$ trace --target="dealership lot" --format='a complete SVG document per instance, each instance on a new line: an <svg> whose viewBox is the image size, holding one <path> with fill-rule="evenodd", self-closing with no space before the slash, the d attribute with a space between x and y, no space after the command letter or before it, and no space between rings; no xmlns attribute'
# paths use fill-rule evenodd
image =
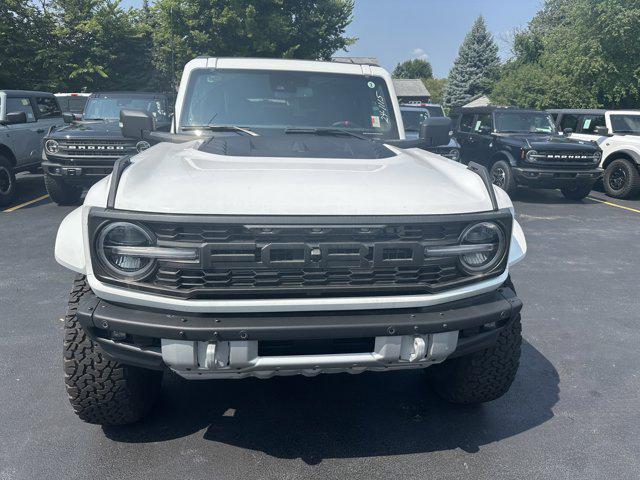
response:
<svg viewBox="0 0 640 480"><path fill-rule="evenodd" d="M19 176L20 199L0 217L0 380L0 479L71 478L352 478L547 478L552 479L637 478L640 467L640 417L637 412L640 394L638 239L640 234L640 200L614 201L596 192L582 203L570 202L554 191L522 191L516 199L516 209L529 243L529 256L513 270L513 279L523 302L524 347L519 374L509 394L497 401L479 408L451 407L436 398L419 372L286 378L191 383L169 374L165 378L161 402L148 420L136 426L104 429L79 422L67 403L62 376L62 321L73 274L54 263L53 245L58 224L72 208L57 207L46 198L41 176Z"/></svg>

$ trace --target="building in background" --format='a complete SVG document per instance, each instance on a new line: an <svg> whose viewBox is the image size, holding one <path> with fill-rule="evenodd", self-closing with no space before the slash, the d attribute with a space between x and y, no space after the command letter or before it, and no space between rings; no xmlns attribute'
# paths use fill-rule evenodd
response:
<svg viewBox="0 0 640 480"><path fill-rule="evenodd" d="M424 84L421 79L393 79L393 82L396 94L401 104L408 103L429 103L431 97L430 93Z"/></svg>

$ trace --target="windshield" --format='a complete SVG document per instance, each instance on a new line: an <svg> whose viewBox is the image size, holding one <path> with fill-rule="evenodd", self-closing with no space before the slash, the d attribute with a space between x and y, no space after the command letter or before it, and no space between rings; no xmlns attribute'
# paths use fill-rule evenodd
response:
<svg viewBox="0 0 640 480"><path fill-rule="evenodd" d="M615 114L617 115L610 115L612 130L615 133L627 133L636 134L640 135L640 114L631 114L621 115Z"/></svg>
<svg viewBox="0 0 640 480"><path fill-rule="evenodd" d="M165 98L152 96L146 97L138 95L134 96L102 95L98 97L92 97L88 100L84 110L83 119L88 120L94 119L109 120L118 120L121 109L141 110L146 111L151 113L157 123L169 123L169 115L167 109L167 103Z"/></svg>
<svg viewBox="0 0 640 480"><path fill-rule="evenodd" d="M496 122L496 131L503 133L555 133L556 129L552 117L546 113L514 112L501 112L495 114Z"/></svg>
<svg viewBox="0 0 640 480"><path fill-rule="evenodd" d="M187 89L180 121L180 127L215 125L232 125L253 129L320 128L338 128L359 134L385 138L399 138L393 108L385 80L381 78L329 73L256 70L224 70L202 69L192 73Z"/></svg>
<svg viewBox="0 0 640 480"><path fill-rule="evenodd" d="M429 113L426 111L410 110L412 111L405 110L401 110L402 120L403 118L404 127L406 131L420 131L420 127L423 122L429 117Z"/></svg>

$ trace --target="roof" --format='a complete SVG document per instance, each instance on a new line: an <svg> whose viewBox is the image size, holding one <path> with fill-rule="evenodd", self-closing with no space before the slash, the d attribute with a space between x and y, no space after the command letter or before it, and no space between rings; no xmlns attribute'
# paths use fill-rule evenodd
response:
<svg viewBox="0 0 640 480"><path fill-rule="evenodd" d="M463 108L469 108L478 107L489 106L492 104L490 99L487 95L482 95L477 97L468 103L464 105L463 104Z"/></svg>
<svg viewBox="0 0 640 480"><path fill-rule="evenodd" d="M567 114L586 115L603 115L608 111L604 109L547 109L548 112L553 113L563 113Z"/></svg>
<svg viewBox="0 0 640 480"><path fill-rule="evenodd" d="M27 96L34 95L53 96L53 94L49 92L36 91L20 90L0 90L0 92L4 93L8 95L18 95Z"/></svg>
<svg viewBox="0 0 640 480"><path fill-rule="evenodd" d="M167 96L167 94L160 92L150 92L128 91L105 91L103 92L95 92L91 93L91 96L94 97L102 95L117 95L138 96L136 95L145 96Z"/></svg>
<svg viewBox="0 0 640 480"><path fill-rule="evenodd" d="M362 65L370 65L379 66L379 60L375 57L332 57L331 60L338 63L348 63Z"/></svg>
<svg viewBox="0 0 640 480"><path fill-rule="evenodd" d="M457 110L458 112L463 113L492 113L499 110L511 113L545 113L545 111L532 109L525 109L514 107L506 107L491 105L487 106L473 107L463 107Z"/></svg>
<svg viewBox="0 0 640 480"><path fill-rule="evenodd" d="M424 84L421 79L395 79L394 77L393 82L397 97L430 97L430 93Z"/></svg>

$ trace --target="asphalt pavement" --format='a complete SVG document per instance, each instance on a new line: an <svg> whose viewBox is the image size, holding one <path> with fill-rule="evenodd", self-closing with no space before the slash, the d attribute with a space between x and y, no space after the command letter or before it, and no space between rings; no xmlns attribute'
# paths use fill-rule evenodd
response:
<svg viewBox="0 0 640 480"><path fill-rule="evenodd" d="M640 474L640 317L639 272L640 200L614 201L596 192L584 202L565 201L559 192L523 191L514 202L529 245L529 256L512 270L513 279L523 303L524 344L520 370L512 388L503 398L480 407L455 407L438 400L420 372L348 374L286 378L191 382L166 374L159 404L147 421L129 427L105 428L85 424L76 418L67 402L62 373L62 321L73 274L55 263L53 249L57 226L71 208L55 206L46 196L39 175L19 176L21 195L14 207L0 216L0 480L35 479L320 479L426 478L449 479L637 479Z"/></svg>

